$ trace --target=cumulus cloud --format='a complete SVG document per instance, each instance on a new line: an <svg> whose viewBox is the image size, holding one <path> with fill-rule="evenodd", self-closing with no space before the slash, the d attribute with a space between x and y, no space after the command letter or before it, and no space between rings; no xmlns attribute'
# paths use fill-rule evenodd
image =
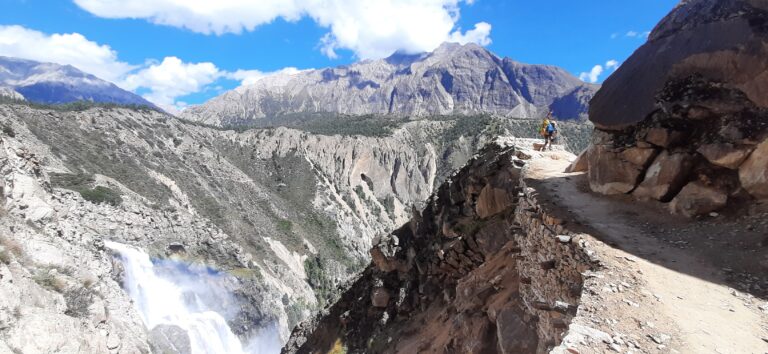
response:
<svg viewBox="0 0 768 354"><path fill-rule="evenodd" d="M137 67L118 60L117 53L107 45L102 45L89 40L79 33L47 34L15 25L9 26L0 26L0 55L28 59L38 61L70 65L108 81L117 82L128 73Z"/></svg>
<svg viewBox="0 0 768 354"><path fill-rule="evenodd" d="M488 23L484 22L479 23L475 24L474 28L465 32L466 33L461 33L460 29L452 33L449 40L451 42L455 42L463 44L470 43L476 43L483 46L486 46L491 44L490 34L492 26Z"/></svg>
<svg viewBox="0 0 768 354"><path fill-rule="evenodd" d="M152 64L136 72L129 75L122 80L122 86L129 90L145 89L149 92L143 96L148 100L173 113L177 112L186 107L186 103L175 100L179 97L202 91L204 87L214 82L224 74L211 62L197 63L186 63L176 57L165 57L162 62Z"/></svg>
<svg viewBox="0 0 768 354"><path fill-rule="evenodd" d="M297 74L306 70L300 70L294 67L288 67L272 72L265 72L258 70L239 70L227 73L224 76L229 79L233 80L240 81L241 86L245 86L252 85L264 78L267 77L279 75L284 76L289 76Z"/></svg>
<svg viewBox="0 0 768 354"><path fill-rule="evenodd" d="M326 55L332 58L337 56L337 49L349 49L362 59L380 58L397 51L414 53L433 50L444 41L474 42L483 45L490 43L490 24L483 22L477 23L473 29L463 33L455 27L459 17L459 3L473 4L475 0L386 0L259 0L182 1L174 0L74 0L77 5L95 15L106 18L132 18L145 19L156 24L185 28L195 32L210 34L239 33L253 30L278 18L293 22L307 16L330 31L319 39L319 48Z"/></svg>
<svg viewBox="0 0 768 354"><path fill-rule="evenodd" d="M600 79L601 75L607 71L613 71L617 70L620 64L617 60L612 59L607 61L604 65L599 64L594 66L589 72L584 72L580 73L579 78L583 81L591 83L597 83Z"/></svg>
<svg viewBox="0 0 768 354"><path fill-rule="evenodd" d="M579 78L583 81L592 83L596 83L599 79L600 75L602 74L604 70L603 66L598 64L593 67L589 72L582 72L579 76Z"/></svg>
<svg viewBox="0 0 768 354"><path fill-rule="evenodd" d="M617 60L613 60L613 59L607 61L605 66L606 68L606 70L611 70L615 71L619 67L619 63Z"/></svg>

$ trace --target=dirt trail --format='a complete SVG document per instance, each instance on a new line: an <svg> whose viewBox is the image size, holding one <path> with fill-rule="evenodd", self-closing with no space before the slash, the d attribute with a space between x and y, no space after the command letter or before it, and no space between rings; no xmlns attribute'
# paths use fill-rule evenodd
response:
<svg viewBox="0 0 768 354"><path fill-rule="evenodd" d="M529 167L529 184L540 192L539 200L564 219L569 229L588 233L607 244L601 250L612 278L625 285L616 290L615 284L608 284L603 290L605 294L597 294L600 303L586 304L587 309L603 316L603 327L609 333L630 333L642 330L648 333L638 347L629 348L645 352L720 353L768 353L768 306L763 299L731 288L734 279L727 274L744 270L757 273L753 280L766 275L758 262L766 256L765 247L743 247L754 244L752 232L735 232L748 240L723 240L720 245L713 241L730 231L728 223L696 228L690 225L701 222L686 220L671 216L657 205L595 195L587 190L584 174L562 174L568 163L561 160L535 159ZM636 286L625 283L621 279L636 279ZM752 289L762 290L759 281L767 281L762 277Z"/></svg>

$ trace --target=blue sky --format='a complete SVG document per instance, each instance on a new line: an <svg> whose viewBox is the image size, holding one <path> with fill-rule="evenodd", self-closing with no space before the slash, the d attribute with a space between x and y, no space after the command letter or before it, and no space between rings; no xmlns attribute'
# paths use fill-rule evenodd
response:
<svg viewBox="0 0 768 354"><path fill-rule="evenodd" d="M350 0L216 0L227 6L206 5L204 1L188 1L189 5L179 5L171 0L1 0L0 26L0 54L74 65L144 95L159 104L181 110L185 105L198 103L266 73L292 67L301 69L343 65L365 58L378 58L396 49L411 51L429 50L444 40L452 39L483 44L499 56L506 56L522 62L558 65L587 81L600 82L645 41L646 34L676 4L678 0L635 0L618 2L610 0L551 0L543 1L493 0L390 0L386 1Z"/></svg>

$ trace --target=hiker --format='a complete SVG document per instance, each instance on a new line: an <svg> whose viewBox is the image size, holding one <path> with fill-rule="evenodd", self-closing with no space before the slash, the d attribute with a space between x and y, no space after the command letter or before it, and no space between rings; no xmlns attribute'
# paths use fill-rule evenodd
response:
<svg viewBox="0 0 768 354"><path fill-rule="evenodd" d="M547 116L542 123L540 130L540 132L543 137L545 141L541 149L542 151L549 147L549 150L552 150L552 144L556 137L558 131L557 129L557 125L551 111L550 111Z"/></svg>

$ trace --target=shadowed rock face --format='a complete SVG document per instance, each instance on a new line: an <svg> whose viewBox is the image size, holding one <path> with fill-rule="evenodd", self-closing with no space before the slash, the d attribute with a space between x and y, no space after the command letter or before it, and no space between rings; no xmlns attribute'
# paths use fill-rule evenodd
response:
<svg viewBox="0 0 768 354"><path fill-rule="evenodd" d="M367 114L421 117L431 115L487 113L513 117L538 117L551 108L558 117L565 119L585 117L587 104L598 86L584 83L564 70L554 66L521 64L508 58L499 58L484 48L475 44L445 43L433 52L416 55L397 54L385 59L359 62L348 66L304 71L293 74L279 74L264 78L252 85L238 88L184 112L183 118L220 126L251 124L263 119L301 113L339 113L353 115Z"/></svg>
<svg viewBox="0 0 768 354"><path fill-rule="evenodd" d="M764 94L768 88L768 48L765 41L768 34L768 2L756 0L722 0L716 1L692 0L683 2L658 24L649 37L648 42L636 51L612 76L607 79L590 103L589 114L591 120L601 129L614 130L625 128L640 122L656 109L656 95L666 82L695 74L700 74L711 80L739 89L760 108L768 107L768 97Z"/></svg>
<svg viewBox="0 0 768 354"><path fill-rule="evenodd" d="M597 128L588 154L590 185L593 191L605 194L631 193L636 198L670 202L671 212L689 216L704 214L725 207L768 197L767 159L760 157L768 132L768 49L768 1L732 0L714 1L692 0L683 2L658 24L645 44L612 76L608 79L590 103L590 118ZM627 155L655 157L632 162Z"/></svg>

